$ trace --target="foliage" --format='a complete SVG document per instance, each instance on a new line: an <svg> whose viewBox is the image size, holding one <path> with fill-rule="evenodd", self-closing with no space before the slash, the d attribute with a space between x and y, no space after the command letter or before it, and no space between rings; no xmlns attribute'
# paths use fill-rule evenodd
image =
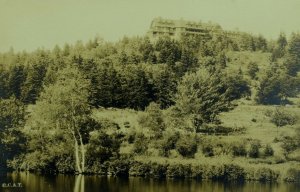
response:
<svg viewBox="0 0 300 192"><path fill-rule="evenodd" d="M137 154L143 154L147 151L148 147L147 138L143 133L137 133L135 137L134 147L133 148L133 152Z"/></svg>
<svg viewBox="0 0 300 192"><path fill-rule="evenodd" d="M298 71L300 70L300 34L298 33L293 33L290 40L288 44L286 57L285 60L285 65L287 69L287 73L292 76L296 76Z"/></svg>
<svg viewBox="0 0 300 192"><path fill-rule="evenodd" d="M271 147L268 143L265 147L263 152L265 157L273 156L274 155L274 151L272 147Z"/></svg>
<svg viewBox="0 0 300 192"><path fill-rule="evenodd" d="M59 147L64 143L75 143L74 149L77 153L75 157L78 171L82 171L79 164L78 146L81 146L81 162L85 161L83 146L83 134L80 125L88 116L90 112L90 108L88 102L89 94L88 90L89 86L89 82L84 78L76 68L68 67L60 71L56 83L48 86L41 95L39 99L31 112L30 116L26 122L27 129L23 129L29 141L29 152L27 157L31 160L30 154L34 154L34 152L39 152L39 155L50 155L50 159L60 155L60 153L70 155L70 148L65 148L66 150L59 151ZM82 168L84 168L84 164L82 164Z"/></svg>
<svg viewBox="0 0 300 192"><path fill-rule="evenodd" d="M239 142L235 142L237 143L233 143L231 148L233 156L246 156L247 154L246 148L245 147L245 143Z"/></svg>
<svg viewBox="0 0 300 192"><path fill-rule="evenodd" d="M91 162L90 163L94 162L98 162L103 163L103 162L108 160L112 157L118 157L118 156L120 145L121 140L118 138L116 133L111 134L109 135L102 131L102 130L99 130L95 131L89 132L90 136L89 142L87 148L87 160Z"/></svg>
<svg viewBox="0 0 300 192"><path fill-rule="evenodd" d="M247 72L251 79L255 79L256 77L256 75L259 70L258 64L254 62L250 62L247 67Z"/></svg>
<svg viewBox="0 0 300 192"><path fill-rule="evenodd" d="M197 141L195 136L191 135L181 135L178 140L176 144L176 149L179 153L180 154L184 157L188 157L190 158L194 157L194 155L197 151Z"/></svg>
<svg viewBox="0 0 300 192"><path fill-rule="evenodd" d="M271 118L270 121L278 127L280 127L288 125L294 125L296 123L297 119L297 117L293 114L288 113L287 111L282 108L278 107L272 112L272 113L270 117Z"/></svg>
<svg viewBox="0 0 300 192"><path fill-rule="evenodd" d="M158 138L162 136L162 133L165 129L165 125L162 112L160 109L158 104L154 103L150 103L148 107L145 109L145 113L147 114L142 114L139 119L138 121L142 128L144 128L148 129L152 131L154 135L154 137Z"/></svg>
<svg viewBox="0 0 300 192"><path fill-rule="evenodd" d="M261 146L260 142L258 141L252 141L250 145L250 148L248 152L249 157L254 158L258 158L260 154L259 151L259 150Z"/></svg>
<svg viewBox="0 0 300 192"><path fill-rule="evenodd" d="M165 157L168 157L170 152L170 150L175 149L176 145L177 142L180 137L180 136L179 132L169 133L164 132L166 133L164 134L162 139L159 143L159 148L161 151L161 155Z"/></svg>
<svg viewBox="0 0 300 192"><path fill-rule="evenodd" d="M260 79L259 81L259 85L256 96L256 102L260 104L281 104L287 101L287 97L290 97L295 95L296 85L294 81L295 79L287 75L284 70L280 69L277 65L273 67L269 68Z"/></svg>
<svg viewBox="0 0 300 192"><path fill-rule="evenodd" d="M16 99L17 98L11 97L13 98L5 99L0 99L0 150L1 158L0 163L5 166L5 161L11 159L15 156L19 155L22 149L23 151L22 145L25 143L23 135L21 133L20 129L24 124L25 108L23 103Z"/></svg>
<svg viewBox="0 0 300 192"><path fill-rule="evenodd" d="M199 71L196 73L191 73L184 76L182 80L179 84L177 89L177 93L175 97L176 106L182 115L190 116L196 127L197 127L204 123L208 123L217 121L218 114L222 112L227 111L232 108L231 101L235 99L239 98L245 93L244 84L242 85L240 90L238 91L235 90L235 80L229 76L223 79L221 78L223 74L220 72L210 72L205 69ZM241 80L237 78L237 84Z"/></svg>

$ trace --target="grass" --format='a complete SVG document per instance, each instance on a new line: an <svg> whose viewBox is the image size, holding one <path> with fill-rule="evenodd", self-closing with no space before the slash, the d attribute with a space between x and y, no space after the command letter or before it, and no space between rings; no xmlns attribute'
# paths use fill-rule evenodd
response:
<svg viewBox="0 0 300 192"><path fill-rule="evenodd" d="M259 140L262 146L260 153L268 143L274 150L274 155L270 157L251 158L247 157L234 157L230 154L221 154L211 157L206 157L201 151L201 143L198 147L198 151L195 155L195 158L187 159L180 156L176 150L171 150L168 158L159 156L159 149L149 144L149 148L145 155L140 156L136 155L134 160L142 162L156 162L162 164L191 164L195 165L199 164L217 165L221 163L228 164L233 163L245 168L252 168L259 169L259 167L271 168L275 171L281 172L281 176L285 174L289 168L300 167L299 162L286 160L283 150L280 143L275 140L284 136L291 136L295 133L295 128L300 127L300 120L293 126L289 125L278 128L270 121L270 117L266 116L266 112L275 110L278 106L272 105L259 105L255 104L253 97L256 93L252 93L252 98L250 100L242 99L236 101L236 106L233 110L219 114L223 126L227 127L238 128L242 127L246 130L242 133L237 133L224 136L218 136L210 135L201 137L208 139L214 142L221 142L225 143L240 142L244 143L248 151L250 141L255 140ZM93 115L96 120L104 119L110 119L119 125L121 131L125 133L136 132L144 132L147 136L147 130L142 128L139 124L139 116L145 112L128 109L99 109L93 111ZM257 74L258 78L269 65L270 53L254 52L229 52L227 56L229 57L228 70L242 70L245 77L250 81L252 86L258 82L251 80L246 74L248 62L256 62L259 66L260 70ZM285 111L292 114L300 115L300 98L290 98L292 104L284 107ZM134 146L126 141L121 144L120 154L131 154ZM299 157L299 150L294 152L294 156ZM163 115L168 115L166 109Z"/></svg>

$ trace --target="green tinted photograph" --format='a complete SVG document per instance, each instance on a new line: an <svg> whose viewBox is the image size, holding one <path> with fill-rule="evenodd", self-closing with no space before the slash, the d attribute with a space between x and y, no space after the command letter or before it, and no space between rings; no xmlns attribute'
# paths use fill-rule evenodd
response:
<svg viewBox="0 0 300 192"><path fill-rule="evenodd" d="M0 191L9 192L214 192L300 192L300 1L290 0L109 0L0 0Z"/></svg>

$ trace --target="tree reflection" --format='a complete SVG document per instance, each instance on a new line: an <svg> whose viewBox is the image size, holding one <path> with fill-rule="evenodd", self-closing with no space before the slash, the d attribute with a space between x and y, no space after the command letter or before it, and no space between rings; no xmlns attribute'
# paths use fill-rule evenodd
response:
<svg viewBox="0 0 300 192"><path fill-rule="evenodd" d="M76 178L74 188L74 192L84 192L85 190L85 180L84 175L80 175L82 174L76 176Z"/></svg>

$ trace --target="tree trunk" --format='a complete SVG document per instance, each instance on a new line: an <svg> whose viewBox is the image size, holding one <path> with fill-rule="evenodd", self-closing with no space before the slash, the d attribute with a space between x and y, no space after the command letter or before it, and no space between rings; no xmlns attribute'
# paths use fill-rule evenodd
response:
<svg viewBox="0 0 300 192"><path fill-rule="evenodd" d="M74 144L75 150L75 157L77 170L81 175L82 171L80 164L79 149L78 143L75 137L75 146Z"/></svg>
<svg viewBox="0 0 300 192"><path fill-rule="evenodd" d="M81 134L79 133L80 142L81 152L81 159L82 157L81 162L81 168L83 174L85 171L85 150Z"/></svg>

